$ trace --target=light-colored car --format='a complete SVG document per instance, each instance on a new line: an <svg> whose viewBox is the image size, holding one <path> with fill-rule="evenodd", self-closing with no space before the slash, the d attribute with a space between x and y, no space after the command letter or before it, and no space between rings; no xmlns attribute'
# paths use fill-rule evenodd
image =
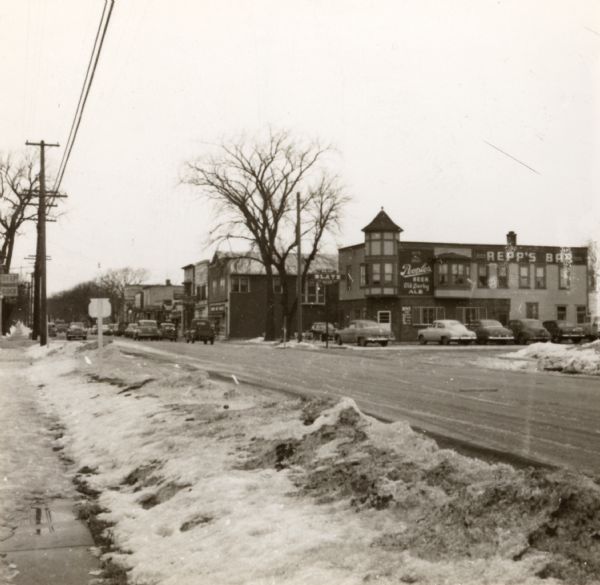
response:
<svg viewBox="0 0 600 585"><path fill-rule="evenodd" d="M444 320L436 320L429 326L423 329L418 330L418 342L423 345L429 342L437 342L444 345L454 342L465 344L470 344L476 341L477 337L475 332L471 331L463 324L459 321L446 319Z"/></svg>
<svg viewBox="0 0 600 585"><path fill-rule="evenodd" d="M394 337L389 328L371 320L355 320L350 322L347 327L337 330L335 334L335 340L338 345L345 343L355 343L363 347L370 343L377 343L383 347L387 346L389 341L393 341Z"/></svg>
<svg viewBox="0 0 600 585"><path fill-rule="evenodd" d="M126 337L133 338L135 333L136 332L138 328L138 324L136 323L129 323L125 329L124 332L124 336Z"/></svg>
<svg viewBox="0 0 600 585"><path fill-rule="evenodd" d="M158 329L158 325L156 320L143 319L138 321L138 326L137 330L133 334L133 339L138 340L143 339L156 340L160 339L160 334Z"/></svg>
<svg viewBox="0 0 600 585"><path fill-rule="evenodd" d="M324 342L328 334L329 339L335 339L336 327L332 323L320 322L314 322L310 329L314 339L318 339Z"/></svg>

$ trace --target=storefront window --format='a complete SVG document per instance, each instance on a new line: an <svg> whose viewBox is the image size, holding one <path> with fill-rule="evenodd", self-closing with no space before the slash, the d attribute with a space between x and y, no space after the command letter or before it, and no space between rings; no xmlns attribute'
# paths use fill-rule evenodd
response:
<svg viewBox="0 0 600 585"><path fill-rule="evenodd" d="M412 320L413 325L431 325L435 320L444 319L445 317L445 311L444 307L413 307Z"/></svg>
<svg viewBox="0 0 600 585"><path fill-rule="evenodd" d="M536 302L529 302L527 303L526 304L526 318L537 319L539 319L539 304Z"/></svg>

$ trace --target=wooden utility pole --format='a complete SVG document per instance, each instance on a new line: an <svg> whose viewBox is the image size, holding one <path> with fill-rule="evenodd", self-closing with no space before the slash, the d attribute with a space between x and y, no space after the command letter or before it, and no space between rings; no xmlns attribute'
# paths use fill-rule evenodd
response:
<svg viewBox="0 0 600 585"><path fill-rule="evenodd" d="M36 299L39 304L37 324L39 329L40 339L40 345L45 346L48 342L47 311L46 270L46 210L45 169L45 147L59 147L58 143L45 143L43 140L38 143L26 141L26 146L40 146L40 162L38 212L38 229L37 233L38 239L36 253L36 264L37 280L39 284L39 294L36 290Z"/></svg>
<svg viewBox="0 0 600 585"><path fill-rule="evenodd" d="M297 326L298 336L297 340L298 342L302 341L302 333L303 329L302 320L302 267L301 240L301 230L300 207L300 194L298 191L296 195L297 211L296 231L297 247L297 280L296 284L297 304Z"/></svg>

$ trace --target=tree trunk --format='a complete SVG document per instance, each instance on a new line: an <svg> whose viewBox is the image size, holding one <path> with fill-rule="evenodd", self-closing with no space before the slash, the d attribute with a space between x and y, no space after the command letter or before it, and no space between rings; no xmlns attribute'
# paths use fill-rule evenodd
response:
<svg viewBox="0 0 600 585"><path fill-rule="evenodd" d="M266 267L266 273L267 279L266 284L267 288L266 295L265 329L265 341L271 341L276 339L275 322L275 301L273 289L273 276L272 267L267 265Z"/></svg>

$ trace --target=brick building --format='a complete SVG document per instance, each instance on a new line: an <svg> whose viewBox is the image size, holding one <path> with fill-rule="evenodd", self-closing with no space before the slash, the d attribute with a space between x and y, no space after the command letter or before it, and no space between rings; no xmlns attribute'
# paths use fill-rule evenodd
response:
<svg viewBox="0 0 600 585"><path fill-rule="evenodd" d="M513 318L565 319L580 323L586 321L588 309L587 247L564 248L552 246L518 245L515 232L508 232L505 244L477 244L401 241L402 228L395 224L382 209L370 224L363 228L364 242L339 249L338 264L342 279L340 283L338 320L342 323L354 318L369 318L390 325L398 340L415 340L418 329L442 318L457 319L464 323L481 318L496 319L504 323Z"/></svg>

